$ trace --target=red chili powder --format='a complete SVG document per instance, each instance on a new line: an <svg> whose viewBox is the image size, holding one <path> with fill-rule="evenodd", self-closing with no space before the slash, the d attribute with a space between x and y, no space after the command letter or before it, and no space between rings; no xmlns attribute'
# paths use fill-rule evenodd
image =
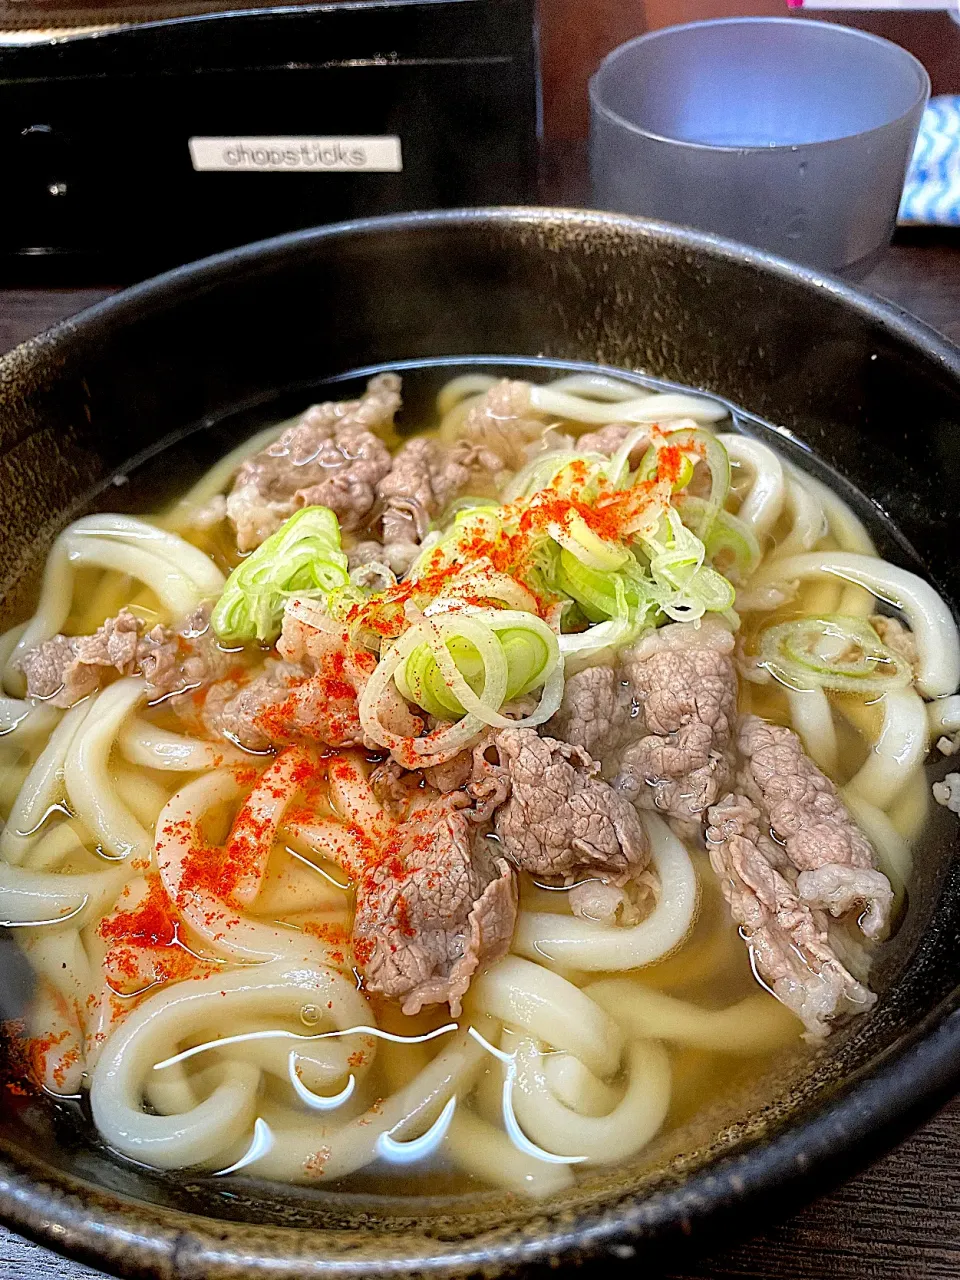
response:
<svg viewBox="0 0 960 1280"><path fill-rule="evenodd" d="M137 946L172 946L176 940L176 921L171 912L170 903L159 876L155 873L147 877L148 891L146 897L132 910L120 910L102 920L98 927L99 936L108 943L121 943Z"/></svg>

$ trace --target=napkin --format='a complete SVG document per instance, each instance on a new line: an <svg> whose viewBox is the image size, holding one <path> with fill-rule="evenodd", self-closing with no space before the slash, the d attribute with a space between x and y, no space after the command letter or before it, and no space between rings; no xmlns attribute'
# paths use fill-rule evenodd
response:
<svg viewBox="0 0 960 1280"><path fill-rule="evenodd" d="M917 142L908 171L898 217L900 225L960 225L960 95L944 95L932 98L922 118Z"/></svg>

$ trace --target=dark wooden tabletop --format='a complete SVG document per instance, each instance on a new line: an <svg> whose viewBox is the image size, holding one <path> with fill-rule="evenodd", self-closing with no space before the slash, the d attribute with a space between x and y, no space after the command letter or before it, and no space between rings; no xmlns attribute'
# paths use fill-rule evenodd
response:
<svg viewBox="0 0 960 1280"><path fill-rule="evenodd" d="M853 1179L782 1222L758 1222L755 1236L685 1263L662 1280L826 1280L960 1280L960 1098L900 1146ZM960 232L905 232L862 286L899 304L960 343ZM109 295L111 288L0 290L0 350L5 350L68 315ZM96 1280L99 1273L41 1250L0 1227L0 1280Z"/></svg>

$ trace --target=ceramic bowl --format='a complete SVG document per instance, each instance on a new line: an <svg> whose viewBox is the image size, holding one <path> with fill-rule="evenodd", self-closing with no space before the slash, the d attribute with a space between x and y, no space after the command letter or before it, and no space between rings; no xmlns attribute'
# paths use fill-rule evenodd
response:
<svg viewBox="0 0 960 1280"><path fill-rule="evenodd" d="M951 601L959 596L960 353L919 322L834 280L713 237L625 217L572 211L501 209L400 216L328 227L249 246L178 270L113 297L0 359L0 533L4 626L27 612L39 557L59 527L88 505L136 507L145 467L128 465L171 436L207 424L225 440L288 403L303 406L323 378L383 363L483 356L591 362L645 372L718 394L781 429L781 447L857 486L888 555L923 569ZM875 970L881 998L874 1012L721 1108L669 1131L630 1164L595 1171L558 1199L533 1204L501 1192L409 1199L150 1172L112 1158L72 1109L6 1094L0 1118L0 1220L37 1241L119 1275L204 1280L497 1275L595 1258L617 1265L675 1248L674 1241L744 1219L753 1231L773 1213L865 1160L942 1097L960 1074L960 878L954 818L938 809L918 860L905 923ZM101 487L119 469L131 483Z"/></svg>

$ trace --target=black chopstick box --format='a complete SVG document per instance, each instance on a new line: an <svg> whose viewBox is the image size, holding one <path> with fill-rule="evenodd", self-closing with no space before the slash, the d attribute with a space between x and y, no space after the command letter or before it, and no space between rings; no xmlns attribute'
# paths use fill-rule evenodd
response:
<svg viewBox="0 0 960 1280"><path fill-rule="evenodd" d="M393 211L535 200L539 101L534 0L356 0L345 3L175 17L20 44L0 42L0 142L4 177L0 205L0 270L29 279L72 263L99 277L143 274L249 241L302 227Z"/></svg>

